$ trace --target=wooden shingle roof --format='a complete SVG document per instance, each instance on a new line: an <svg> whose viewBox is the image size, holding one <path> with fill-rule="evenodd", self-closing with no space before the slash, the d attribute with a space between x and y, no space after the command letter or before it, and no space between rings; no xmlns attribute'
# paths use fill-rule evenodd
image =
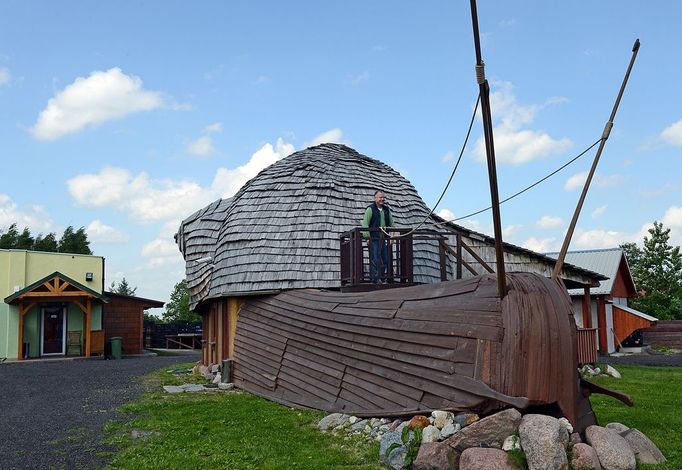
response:
<svg viewBox="0 0 682 470"><path fill-rule="evenodd" d="M389 166L341 144L322 144L295 153L266 168L246 184L230 199L218 200L182 221L176 240L185 259L191 307L195 308L202 301L217 297L302 288L336 288L340 286L339 259L339 237L341 233L360 225L366 207L370 204L377 189L383 190L398 226L408 227L417 225L428 215L429 210L410 182ZM419 282L436 282L440 280L439 259L437 242L415 242L414 261L415 280Z"/></svg>

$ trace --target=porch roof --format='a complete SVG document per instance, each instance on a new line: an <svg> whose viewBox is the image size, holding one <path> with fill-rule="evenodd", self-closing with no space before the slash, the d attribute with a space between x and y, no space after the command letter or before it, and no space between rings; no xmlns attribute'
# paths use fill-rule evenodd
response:
<svg viewBox="0 0 682 470"><path fill-rule="evenodd" d="M8 304L16 303L28 298L35 300L42 299L46 300L58 298L62 299L86 297L90 299L106 303L107 299L104 295L97 292L59 272L55 271L54 273L50 274L39 280L5 298L4 302Z"/></svg>

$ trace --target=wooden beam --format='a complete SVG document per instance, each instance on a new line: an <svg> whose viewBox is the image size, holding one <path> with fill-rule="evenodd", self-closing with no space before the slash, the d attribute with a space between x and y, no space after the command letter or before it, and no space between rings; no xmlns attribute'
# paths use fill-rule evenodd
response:
<svg viewBox="0 0 682 470"><path fill-rule="evenodd" d="M582 300L582 308L583 328L591 328L592 326L591 303L590 286L584 287L584 292Z"/></svg>
<svg viewBox="0 0 682 470"><path fill-rule="evenodd" d="M19 307L19 314L18 337L18 349L17 358L19 361L23 360L23 337L24 319L25 307L23 302L20 302Z"/></svg>
<svg viewBox="0 0 682 470"><path fill-rule="evenodd" d="M42 285L47 288L48 291L53 293L55 292L55 288L53 286L50 282L51 281L47 281L42 284Z"/></svg>
<svg viewBox="0 0 682 470"><path fill-rule="evenodd" d="M460 257L457 256L457 252L454 251L449 245L445 244L445 250L452 255L457 259L460 279L461 277L461 267L462 265L467 268L467 269L472 275L477 276L478 274L474 268L468 263L461 258L461 249L457 249L460 254Z"/></svg>
<svg viewBox="0 0 682 470"><path fill-rule="evenodd" d="M85 357L90 357L91 345L90 324L92 309L92 303L90 299L87 299L86 303L85 322Z"/></svg>
<svg viewBox="0 0 682 470"><path fill-rule="evenodd" d="M33 298L39 298L43 299L51 297L83 297L94 298L94 295L81 291L75 291L53 292L39 292L31 291L33 292L28 292L19 297L20 299Z"/></svg>
<svg viewBox="0 0 682 470"><path fill-rule="evenodd" d="M463 241L462 240L461 245L477 262L478 262L490 273L494 273L494 270L470 247Z"/></svg>

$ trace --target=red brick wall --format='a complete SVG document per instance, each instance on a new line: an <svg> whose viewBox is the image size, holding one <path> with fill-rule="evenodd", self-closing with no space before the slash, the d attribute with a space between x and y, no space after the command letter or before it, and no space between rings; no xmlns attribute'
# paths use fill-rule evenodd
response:
<svg viewBox="0 0 682 470"><path fill-rule="evenodd" d="M117 336L122 338L122 348L123 354L139 354L143 352L143 305L134 300L111 296L108 303L103 305L103 328L105 331L105 341Z"/></svg>

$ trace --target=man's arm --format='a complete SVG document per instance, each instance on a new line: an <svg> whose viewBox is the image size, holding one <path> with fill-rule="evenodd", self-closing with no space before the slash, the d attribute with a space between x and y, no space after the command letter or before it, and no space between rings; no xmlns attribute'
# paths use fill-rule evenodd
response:
<svg viewBox="0 0 682 470"><path fill-rule="evenodd" d="M362 224L363 227L368 228L370 225L371 218L372 216L372 212L371 207L368 207L365 212ZM369 232L367 231L363 231L362 234L364 238L369 238Z"/></svg>

